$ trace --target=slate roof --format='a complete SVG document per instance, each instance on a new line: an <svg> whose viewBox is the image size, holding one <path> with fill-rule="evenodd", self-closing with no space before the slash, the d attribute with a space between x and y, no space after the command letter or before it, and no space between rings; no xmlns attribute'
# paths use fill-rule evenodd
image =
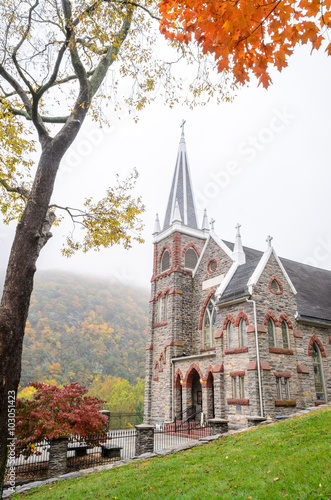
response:
<svg viewBox="0 0 331 500"><path fill-rule="evenodd" d="M331 321L331 271L317 268L284 258L280 259L294 286L297 291L296 299L298 313L306 319ZM259 261L263 254L263 252L250 248L244 247L247 262L239 267L222 295L220 303L239 298L248 294L247 284L250 277L253 273ZM233 251L234 244L229 242L223 241Z"/></svg>
<svg viewBox="0 0 331 500"><path fill-rule="evenodd" d="M184 224L192 228L198 228L197 223L197 219L192 189L190 172L184 135L182 132L177 158L176 164L166 211L163 230L167 228L171 225L176 199L178 202L179 208L182 221Z"/></svg>

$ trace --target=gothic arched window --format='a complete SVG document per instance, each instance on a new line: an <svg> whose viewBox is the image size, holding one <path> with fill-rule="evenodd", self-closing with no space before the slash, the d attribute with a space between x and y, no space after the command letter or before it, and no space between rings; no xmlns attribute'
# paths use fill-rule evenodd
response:
<svg viewBox="0 0 331 500"><path fill-rule="evenodd" d="M269 318L268 323L268 339L269 347L275 347L275 330L274 323L271 318Z"/></svg>
<svg viewBox="0 0 331 500"><path fill-rule="evenodd" d="M170 269L170 255L168 250L164 250L164 251L162 255L161 264L161 272L168 271L166 270Z"/></svg>
<svg viewBox="0 0 331 500"><path fill-rule="evenodd" d="M196 251L192 248L188 248L188 249L185 254L185 259L184 266L185 268L193 270L197 264L198 258Z"/></svg>
<svg viewBox="0 0 331 500"><path fill-rule="evenodd" d="M216 317L215 296L213 295L209 301L207 306L205 310L203 321L203 347L206 348L214 347L215 343L216 323Z"/></svg>
<svg viewBox="0 0 331 500"><path fill-rule="evenodd" d="M288 350L289 346L288 330L286 322L283 320L281 326L282 330L283 348Z"/></svg>
<svg viewBox="0 0 331 500"><path fill-rule="evenodd" d="M244 319L241 319L239 325L239 333L240 343L240 347L247 347L247 328L246 323Z"/></svg>
<svg viewBox="0 0 331 500"><path fill-rule="evenodd" d="M325 394L323 376L322 363L321 354L318 346L315 341L312 346L312 357L314 376L316 395L317 401L325 401Z"/></svg>
<svg viewBox="0 0 331 500"><path fill-rule="evenodd" d="M157 301L157 318L156 322L159 323L162 321L162 298L161 294L160 294Z"/></svg>
<svg viewBox="0 0 331 500"><path fill-rule="evenodd" d="M234 334L234 330L233 325L231 321L228 321L227 326L228 349L232 349L235 347Z"/></svg>

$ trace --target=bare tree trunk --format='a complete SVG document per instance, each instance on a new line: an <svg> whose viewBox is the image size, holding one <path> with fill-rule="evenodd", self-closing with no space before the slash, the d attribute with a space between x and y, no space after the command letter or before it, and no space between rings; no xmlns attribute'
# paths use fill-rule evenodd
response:
<svg viewBox="0 0 331 500"><path fill-rule="evenodd" d="M33 286L34 275L36 270L36 264L40 251L52 235L49 231L54 220L54 214L48 210L57 171L62 157L77 135L81 123L75 123L69 134L67 129L65 137L57 136L53 139L48 139L44 145L33 186L22 217L17 227L8 264L0 308L0 491L2 496L3 482L7 457L7 449L10 442L8 428L8 396L15 394L15 399L21 372L21 360L23 340L25 328Z"/></svg>

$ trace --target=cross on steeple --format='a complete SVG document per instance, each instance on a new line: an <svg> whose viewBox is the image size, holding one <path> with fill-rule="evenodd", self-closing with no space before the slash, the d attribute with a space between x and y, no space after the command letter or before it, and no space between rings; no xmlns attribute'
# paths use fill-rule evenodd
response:
<svg viewBox="0 0 331 500"><path fill-rule="evenodd" d="M235 228L236 230L237 228L237 235L240 235L240 231L239 231L241 226L238 222Z"/></svg>
<svg viewBox="0 0 331 500"><path fill-rule="evenodd" d="M271 242L273 239L273 237L269 235L268 236L266 240L266 241L268 244L268 248L272 247L271 246Z"/></svg>
<svg viewBox="0 0 331 500"><path fill-rule="evenodd" d="M182 129L182 134L184 134L184 126L186 122L187 121L183 119L182 122L181 126L180 126Z"/></svg>
<svg viewBox="0 0 331 500"><path fill-rule="evenodd" d="M211 230L214 230L214 226L215 220L212 218L210 221Z"/></svg>

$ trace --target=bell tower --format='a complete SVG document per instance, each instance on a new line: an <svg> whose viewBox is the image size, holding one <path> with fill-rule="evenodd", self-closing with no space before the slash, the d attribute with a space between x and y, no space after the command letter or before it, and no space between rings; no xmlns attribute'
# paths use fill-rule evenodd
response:
<svg viewBox="0 0 331 500"><path fill-rule="evenodd" d="M184 133L184 122L183 120L180 142L164 220L163 229L157 214L153 234L154 252L149 321L149 342L146 348L145 422L150 423L155 423L174 420L174 377L172 359L174 357L193 354L193 272L209 233L207 215L205 210L201 227L198 227L197 217Z"/></svg>

